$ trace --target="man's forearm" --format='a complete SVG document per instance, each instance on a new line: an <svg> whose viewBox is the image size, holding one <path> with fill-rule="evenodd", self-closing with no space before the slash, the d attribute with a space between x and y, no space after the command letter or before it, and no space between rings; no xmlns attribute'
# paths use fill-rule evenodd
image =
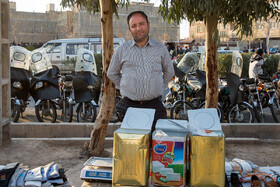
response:
<svg viewBox="0 0 280 187"><path fill-rule="evenodd" d="M118 88L119 90L120 84L120 80L121 76L120 75L112 74L111 75L108 71L107 75L110 80L115 84L116 88Z"/></svg>

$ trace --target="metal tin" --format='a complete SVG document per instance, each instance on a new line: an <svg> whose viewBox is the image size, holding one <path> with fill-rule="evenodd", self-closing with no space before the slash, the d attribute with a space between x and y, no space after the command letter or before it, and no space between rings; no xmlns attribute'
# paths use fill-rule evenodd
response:
<svg viewBox="0 0 280 187"><path fill-rule="evenodd" d="M120 129L114 132L113 155L113 176L112 183L115 185L127 185L146 186L149 176L149 166L150 134L150 130Z"/></svg>
<svg viewBox="0 0 280 187"><path fill-rule="evenodd" d="M224 137L218 137L196 136L190 136L190 182L191 186L195 187L206 186L216 186L223 187L225 183L225 141Z"/></svg>

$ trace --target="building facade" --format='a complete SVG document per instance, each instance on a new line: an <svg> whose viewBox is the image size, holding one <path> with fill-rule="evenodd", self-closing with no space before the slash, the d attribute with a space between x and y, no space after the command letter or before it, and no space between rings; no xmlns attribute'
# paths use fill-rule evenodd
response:
<svg viewBox="0 0 280 187"><path fill-rule="evenodd" d="M55 11L54 5L48 5L47 8L46 13L26 12L22 12L16 11L16 2L10 2L10 42L21 43L33 43L46 42L50 40L66 38L80 38L101 36L101 32L100 13L90 14L84 10L76 7L74 7L72 11ZM113 21L113 33L115 37L121 37L128 41L131 37L129 32L126 18L129 13L133 11L140 10L144 11L148 15L150 23L151 23L150 32L151 37L162 42L168 40L173 40L178 41L180 36L180 30L179 25L168 24L168 22L163 20L158 13L158 7L154 7L152 3L131 3L127 10L126 7L120 8L118 12L119 16L119 20L114 14Z"/></svg>
<svg viewBox="0 0 280 187"><path fill-rule="evenodd" d="M269 22L265 21L258 21L254 23L252 27L253 35L249 37L243 37L242 39L237 35L237 31L234 30L234 24L227 24L225 27L223 24L219 24L218 26L220 41L220 47L226 47L239 49L241 50L245 48L259 48L266 49L266 43L269 30L269 47L272 47L280 49L280 22L275 20L270 20ZM195 41L199 41L204 40L205 42L206 34L206 28L204 22L200 21L201 22L195 22L190 25L190 39ZM201 42L203 46L203 42Z"/></svg>

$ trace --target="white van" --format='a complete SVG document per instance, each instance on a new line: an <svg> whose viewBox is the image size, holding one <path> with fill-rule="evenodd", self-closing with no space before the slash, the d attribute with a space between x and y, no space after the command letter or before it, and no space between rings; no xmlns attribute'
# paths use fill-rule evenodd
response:
<svg viewBox="0 0 280 187"><path fill-rule="evenodd" d="M102 52L102 38L78 38L74 39L65 39L53 40L49 41L42 46L42 48L45 48L48 55L52 63L52 65L55 65L59 67L61 71L66 70L72 70L72 68L70 67L66 67L67 65L61 63L71 59L72 58L77 56L77 52L79 48L82 48L87 49L91 51L96 54L101 54ZM113 46L114 50L126 41L122 38L114 38L113 42Z"/></svg>

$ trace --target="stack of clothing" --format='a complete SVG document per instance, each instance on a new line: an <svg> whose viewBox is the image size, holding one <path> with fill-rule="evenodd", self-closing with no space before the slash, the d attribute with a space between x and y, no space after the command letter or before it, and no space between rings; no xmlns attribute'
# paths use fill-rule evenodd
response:
<svg viewBox="0 0 280 187"><path fill-rule="evenodd" d="M66 177L64 173L64 169L57 164L53 162L50 163L44 166L40 166L36 168L32 169L29 169L28 167L18 163L13 163L2 166L0 164L0 186L3 187L51 187L56 186L71 187L71 186L68 182Z"/></svg>

